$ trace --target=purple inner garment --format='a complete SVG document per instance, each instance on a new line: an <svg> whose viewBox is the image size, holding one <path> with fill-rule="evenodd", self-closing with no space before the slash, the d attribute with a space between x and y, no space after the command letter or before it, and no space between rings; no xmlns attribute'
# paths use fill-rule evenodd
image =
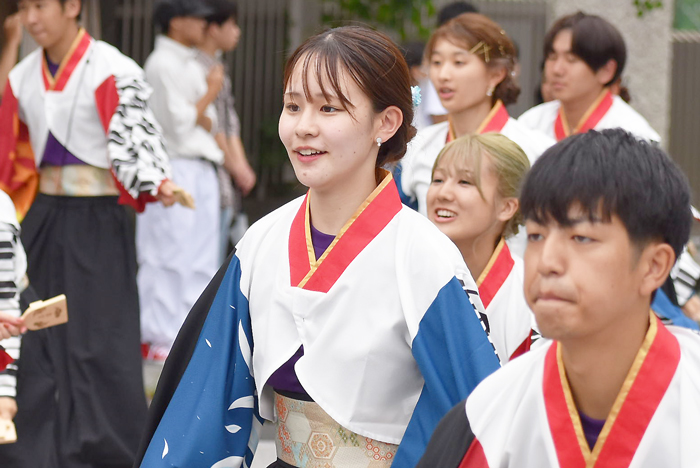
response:
<svg viewBox="0 0 700 468"><path fill-rule="evenodd" d="M300 346L296 353L284 364L272 374L267 383L273 387L276 391L291 392L306 395L306 392L298 379L294 370L294 366L304 353L303 346ZM335 236L322 233L311 225L311 239L316 259L319 259L334 240Z"/></svg>
<svg viewBox="0 0 700 468"><path fill-rule="evenodd" d="M82 165L87 164L79 159L71 153L54 137L52 133L49 133L41 163L42 166L57 166L74 165L78 164ZM46 55L46 59L49 71L53 77L55 76L61 64L52 63Z"/></svg>
<svg viewBox="0 0 700 468"><path fill-rule="evenodd" d="M590 449L592 450L596 442L599 435L602 430L606 420L600 420L588 417L588 416L581 412L579 412L579 416L580 415L583 432Z"/></svg>

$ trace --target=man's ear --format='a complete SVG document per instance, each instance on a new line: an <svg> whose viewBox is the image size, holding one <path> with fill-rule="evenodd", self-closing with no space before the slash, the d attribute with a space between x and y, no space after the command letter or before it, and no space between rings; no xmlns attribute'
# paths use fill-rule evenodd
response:
<svg viewBox="0 0 700 468"><path fill-rule="evenodd" d="M616 61L610 58L606 64L601 67L595 74L598 81L602 86L604 86L611 82L617 71L618 66Z"/></svg>
<svg viewBox="0 0 700 468"><path fill-rule="evenodd" d="M650 244L645 247L640 256L638 266L641 270L640 294L644 296L650 296L657 289L662 286L668 277L676 259L675 253L669 244L660 242Z"/></svg>
<svg viewBox="0 0 700 468"><path fill-rule="evenodd" d="M77 19L80 14L82 5L82 0L67 0L63 5L63 9L64 13L67 17Z"/></svg>

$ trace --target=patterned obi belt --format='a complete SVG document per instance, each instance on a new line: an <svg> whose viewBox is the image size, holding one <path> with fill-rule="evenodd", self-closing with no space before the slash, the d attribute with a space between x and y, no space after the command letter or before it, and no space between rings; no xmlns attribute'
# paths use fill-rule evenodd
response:
<svg viewBox="0 0 700 468"><path fill-rule="evenodd" d="M39 192L48 195L81 197L100 196L114 196L119 194L114 178L110 170L87 165L81 165L53 166L43 166L40 170Z"/></svg>
<svg viewBox="0 0 700 468"><path fill-rule="evenodd" d="M304 468L386 468L391 466L398 446L377 441L357 434L339 425L315 402L294 399L276 393L275 411L277 423L276 453L280 460L295 467Z"/></svg>

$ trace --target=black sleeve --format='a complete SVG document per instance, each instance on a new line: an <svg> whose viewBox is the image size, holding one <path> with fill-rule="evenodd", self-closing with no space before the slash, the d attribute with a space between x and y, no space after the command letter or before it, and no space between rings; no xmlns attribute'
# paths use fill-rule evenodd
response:
<svg viewBox="0 0 700 468"><path fill-rule="evenodd" d="M207 315L225 275L233 255L232 252L192 308L181 328L166 360L158 383L154 397L150 405L145 428L141 438L140 446L137 453L134 468L139 468L146 451L155 432L175 392L192 356Z"/></svg>
<svg viewBox="0 0 700 468"><path fill-rule="evenodd" d="M465 399L451 409L441 420L433 433L423 456L415 468L457 468L461 462L475 437L471 429L466 415L465 406Z"/></svg>

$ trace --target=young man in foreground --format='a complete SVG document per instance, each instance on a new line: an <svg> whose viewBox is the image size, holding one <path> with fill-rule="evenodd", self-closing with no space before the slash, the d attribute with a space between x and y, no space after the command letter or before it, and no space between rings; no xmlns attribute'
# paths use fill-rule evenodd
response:
<svg viewBox="0 0 700 468"><path fill-rule="evenodd" d="M691 221L688 183L680 170L661 150L619 129L577 135L549 149L533 166L522 192L521 204L528 234L528 245L525 255L525 294L543 336L552 340L493 374L479 385L465 403L454 408L438 426L419 467L620 467L696 466L700 451L696 438L700 431L700 335L678 327L666 327L649 311L653 295L664 281L687 240Z"/></svg>

